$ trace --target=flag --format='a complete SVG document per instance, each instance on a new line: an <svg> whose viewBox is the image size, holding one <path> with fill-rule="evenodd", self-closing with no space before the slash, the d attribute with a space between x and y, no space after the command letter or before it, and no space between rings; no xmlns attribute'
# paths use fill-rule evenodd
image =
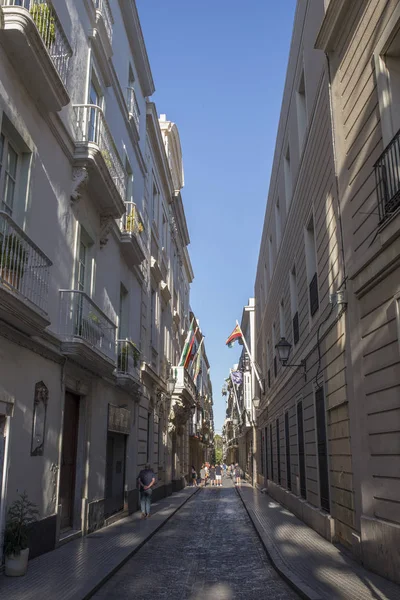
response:
<svg viewBox="0 0 400 600"><path fill-rule="evenodd" d="M190 341L188 350L183 366L187 369L190 363L194 356L193 347L195 342L196 336L198 330L197 326L193 334L191 341Z"/></svg>
<svg viewBox="0 0 400 600"><path fill-rule="evenodd" d="M187 356L189 352L190 345L192 338L194 330L194 318L193 318L190 324L189 330L186 338L185 342L180 359L179 364L179 366L184 366Z"/></svg>
<svg viewBox="0 0 400 600"><path fill-rule="evenodd" d="M194 383L196 383L197 378L200 372L201 366L202 350L202 346L204 338L204 335L197 350L197 352L195 358L194 368L193 379Z"/></svg>
<svg viewBox="0 0 400 600"><path fill-rule="evenodd" d="M231 374L231 378L233 383L237 385L243 384L242 383L243 379L243 375L242 371L238 370L236 371L232 371Z"/></svg>
<svg viewBox="0 0 400 600"><path fill-rule="evenodd" d="M242 337L242 332L239 325L236 325L235 329L233 331L226 341L226 345L228 345L228 347L232 347L235 341L241 339Z"/></svg>

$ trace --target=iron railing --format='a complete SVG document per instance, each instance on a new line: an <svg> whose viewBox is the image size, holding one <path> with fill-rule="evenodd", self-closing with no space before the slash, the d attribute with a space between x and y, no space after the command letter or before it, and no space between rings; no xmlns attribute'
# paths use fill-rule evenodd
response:
<svg viewBox="0 0 400 600"><path fill-rule="evenodd" d="M309 285L310 310L311 316L315 316L314 315L317 311L319 307L319 301L318 286L317 273L315 273Z"/></svg>
<svg viewBox="0 0 400 600"><path fill-rule="evenodd" d="M139 212L135 203L133 202L125 202L126 211L122 217L120 221L120 228L123 233L133 233L137 235L141 234L144 230L144 226Z"/></svg>
<svg viewBox="0 0 400 600"><path fill-rule="evenodd" d="M378 201L379 219L381 223L390 217L400 206L400 130L386 148L377 161L374 166Z"/></svg>
<svg viewBox="0 0 400 600"><path fill-rule="evenodd" d="M16 292L47 314L48 297L50 268L52 264L48 258L32 241L7 213L0 211L0 281L2 286Z"/></svg>
<svg viewBox="0 0 400 600"><path fill-rule="evenodd" d="M60 290L60 336L67 341L76 341L76 339L82 339L109 358L115 361L115 355L116 347L115 343L116 325L91 299L86 293L76 290Z"/></svg>
<svg viewBox="0 0 400 600"><path fill-rule="evenodd" d="M294 316L292 321L293 329L293 337L294 345L296 345L299 341L299 320L298 311L297 311Z"/></svg>
<svg viewBox="0 0 400 600"><path fill-rule="evenodd" d="M102 109L98 105L84 104L82 105L74 105L74 111L75 117L74 122L76 141L78 143L86 143L90 142L96 144L99 148L109 172L122 199L125 199L126 181L126 176L124 168L112 136L110 132Z"/></svg>
<svg viewBox="0 0 400 600"><path fill-rule="evenodd" d="M110 7L108 0L93 0L96 10L99 14L102 17L107 34L110 44L112 44L113 30L113 19Z"/></svg>
<svg viewBox="0 0 400 600"><path fill-rule="evenodd" d="M139 377L139 373L141 356L140 351L132 341L128 339L117 339L117 374L124 375L129 375Z"/></svg>
<svg viewBox="0 0 400 600"><path fill-rule="evenodd" d="M139 118L140 120L140 112L135 92L133 87L127 87L127 98L128 112L130 116L132 116L134 122L138 133L139 133L140 123Z"/></svg>
<svg viewBox="0 0 400 600"><path fill-rule="evenodd" d="M66 85L69 61L72 55L72 50L52 4L49 0L0 0L0 5L7 6L14 6L22 8L29 12L34 22L53 63L58 72L62 82Z"/></svg>

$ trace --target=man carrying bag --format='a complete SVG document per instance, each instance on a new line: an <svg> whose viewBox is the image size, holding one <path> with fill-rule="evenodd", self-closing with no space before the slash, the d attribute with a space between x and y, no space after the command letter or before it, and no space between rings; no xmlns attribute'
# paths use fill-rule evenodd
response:
<svg viewBox="0 0 400 600"><path fill-rule="evenodd" d="M155 474L151 468L150 464L146 464L144 469L140 471L137 482L140 491L141 511L142 512L141 517L142 519L150 517L152 489L155 483Z"/></svg>

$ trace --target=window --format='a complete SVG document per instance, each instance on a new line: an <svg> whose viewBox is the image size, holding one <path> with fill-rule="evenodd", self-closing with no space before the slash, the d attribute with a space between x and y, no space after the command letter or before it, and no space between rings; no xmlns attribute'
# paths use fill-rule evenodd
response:
<svg viewBox="0 0 400 600"><path fill-rule="evenodd" d="M297 404L297 434L298 444L299 466L299 472L300 494L302 498L306 499L306 482L305 459L304 430L303 415L303 410L302 401L300 400Z"/></svg>
<svg viewBox="0 0 400 600"><path fill-rule="evenodd" d="M87 252L87 248L84 242L80 241L79 247L78 264L78 290L84 292L86 287Z"/></svg>
<svg viewBox="0 0 400 600"><path fill-rule="evenodd" d="M270 342L268 339L267 344L267 372L268 386L270 389L271 385L271 372L270 365L271 355Z"/></svg>
<svg viewBox="0 0 400 600"><path fill-rule="evenodd" d="M146 462L150 462L151 461L151 457L150 455L152 447L152 443L153 426L152 428L153 422L153 413L149 411L147 421L147 437Z"/></svg>
<svg viewBox="0 0 400 600"><path fill-rule="evenodd" d="M292 197L292 176L291 171L290 150L288 145L285 155L284 162L284 181L285 185L286 205L286 211L288 214L290 206Z"/></svg>
<svg viewBox="0 0 400 600"><path fill-rule="evenodd" d="M280 337L282 338L286 338L285 325L284 305L284 300L282 299L279 306L279 312L280 332Z"/></svg>
<svg viewBox="0 0 400 600"><path fill-rule="evenodd" d="M272 424L270 424L269 433L270 450L271 464L271 480L274 480L274 471L273 452L273 443L272 428Z"/></svg>
<svg viewBox="0 0 400 600"><path fill-rule="evenodd" d="M162 246L165 251L167 251L167 240L168 224L168 220L165 212L163 209L162 220L162 229L161 233L162 237Z"/></svg>
<svg viewBox="0 0 400 600"><path fill-rule="evenodd" d="M277 418L276 421L276 435L277 455L277 466L278 480L278 484L281 485L281 474L280 453L280 433L279 418Z"/></svg>
<svg viewBox="0 0 400 600"><path fill-rule="evenodd" d="M120 292L119 315L119 321L118 338L122 340L128 338L128 333L129 329L128 324L128 310L129 306L128 297L128 292L122 283L120 286Z"/></svg>
<svg viewBox="0 0 400 600"><path fill-rule="evenodd" d="M250 372L246 371L243 375L244 375L243 380L244 378L244 394L245 406L246 410L251 410L251 376Z"/></svg>
<svg viewBox="0 0 400 600"><path fill-rule="evenodd" d="M297 116L298 129L299 149L301 153L303 147L307 125L306 97L305 87L304 70L303 70L300 78L299 85L296 96Z"/></svg>
<svg viewBox="0 0 400 600"><path fill-rule="evenodd" d="M280 208L279 197L278 197L275 203L275 219L276 237L276 241L277 249L279 249L281 240L281 233L282 228L281 219L281 213Z"/></svg>
<svg viewBox="0 0 400 600"><path fill-rule="evenodd" d="M88 128L88 140L98 144L100 143L100 117L98 109L93 107L90 110ZM103 109L103 95L101 91L101 87L94 72L92 72L91 81L89 89L88 100L89 104Z"/></svg>
<svg viewBox="0 0 400 600"><path fill-rule="evenodd" d="M265 475L266 475L266 479L269 479L269 459L268 440L268 429L266 426L264 430L265 440L265 466L266 470Z"/></svg>
<svg viewBox="0 0 400 600"><path fill-rule="evenodd" d="M296 269L294 265L289 276L290 290L291 312L292 321L293 339L293 344L296 345L299 340L299 328L298 305L297 281Z"/></svg>
<svg viewBox="0 0 400 600"><path fill-rule="evenodd" d="M159 209L159 194L157 186L153 183L153 188L152 209L152 215L153 221L158 227Z"/></svg>
<svg viewBox="0 0 400 600"><path fill-rule="evenodd" d="M126 202L132 202L134 201L133 194L133 172L129 161L126 155L125 160L125 167L126 189Z"/></svg>
<svg viewBox="0 0 400 600"><path fill-rule="evenodd" d="M264 459L265 455L264 450L264 431L262 428L260 431L260 452L261 474L265 476Z"/></svg>
<svg viewBox="0 0 400 600"><path fill-rule="evenodd" d="M287 488L291 491L291 466L290 449L290 445L289 422L289 414L286 410L285 417L285 434L286 456L286 464L287 484Z"/></svg>
<svg viewBox="0 0 400 600"><path fill-rule="evenodd" d="M273 248L272 236L270 236L269 239L269 268L270 280L272 279L274 267L274 263Z"/></svg>
<svg viewBox="0 0 400 600"><path fill-rule="evenodd" d="M12 217L16 194L17 177L19 157L17 152L8 138L2 133L0 135L0 189L1 209L11 215Z"/></svg>
<svg viewBox="0 0 400 600"><path fill-rule="evenodd" d="M317 430L318 461L319 473L319 483L321 508L329 513L330 509L329 488L328 462L327 443L325 413L325 401L323 388L321 387L316 390L315 395L316 426Z"/></svg>
<svg viewBox="0 0 400 600"><path fill-rule="evenodd" d="M309 303L311 316L314 316L319 307L318 283L317 274L317 268L316 249L315 240L314 219L312 215L305 232L305 244L306 266L307 279L309 290Z"/></svg>
<svg viewBox="0 0 400 600"><path fill-rule="evenodd" d="M154 349L156 346L156 292L152 288L151 293L151 343Z"/></svg>
<svg viewBox="0 0 400 600"><path fill-rule="evenodd" d="M77 256L77 289L82 292L92 295L94 291L93 275L94 271L93 259L91 255L92 241L82 226L80 230L79 242Z"/></svg>
<svg viewBox="0 0 400 600"><path fill-rule="evenodd" d="M277 375L277 362L276 349L275 347L277 343L276 336L276 328L275 323L273 323L272 332L272 344L273 356L274 376L276 379Z"/></svg>

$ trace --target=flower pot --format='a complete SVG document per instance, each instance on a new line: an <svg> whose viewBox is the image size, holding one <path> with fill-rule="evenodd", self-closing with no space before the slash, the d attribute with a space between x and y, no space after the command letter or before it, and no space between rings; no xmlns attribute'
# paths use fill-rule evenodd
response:
<svg viewBox="0 0 400 600"><path fill-rule="evenodd" d="M15 577L22 576L26 574L27 570L29 554L29 548L25 548L17 555L11 555L5 557L5 576Z"/></svg>

